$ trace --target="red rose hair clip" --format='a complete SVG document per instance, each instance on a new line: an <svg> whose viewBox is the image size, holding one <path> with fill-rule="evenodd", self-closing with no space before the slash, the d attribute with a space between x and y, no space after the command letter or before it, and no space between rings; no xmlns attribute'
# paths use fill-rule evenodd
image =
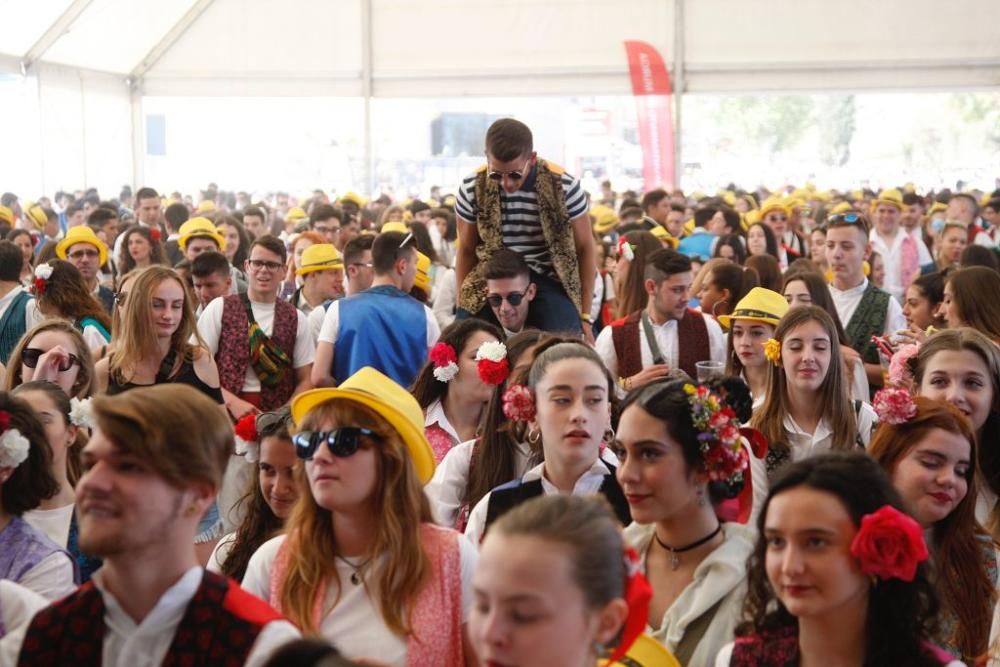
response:
<svg viewBox="0 0 1000 667"><path fill-rule="evenodd" d="M503 342L489 341L481 344L476 353L477 371L480 378L484 383L491 385L500 385L506 380L509 373L509 366L507 358L507 349Z"/></svg>
<svg viewBox="0 0 1000 667"><path fill-rule="evenodd" d="M512 384L507 388L502 397L502 410L504 415L509 419L516 422L529 422L533 420L536 413L534 398L529 388L522 384Z"/></svg>
<svg viewBox="0 0 1000 667"><path fill-rule="evenodd" d="M244 456L247 462L254 463L259 459L259 437L256 425L256 413L250 413L239 420L234 427L235 441L235 454Z"/></svg>
<svg viewBox="0 0 1000 667"><path fill-rule="evenodd" d="M643 632L647 626L649 606L652 596L652 589L648 581L641 571L641 559L634 548L627 547L623 555L625 563L626 575L624 598L628 605L628 614L622 628L620 640L608 659L608 664L613 664L624 656L635 641Z"/></svg>
<svg viewBox="0 0 1000 667"><path fill-rule="evenodd" d="M923 530L919 523L911 517L888 504L878 510L862 517L861 525L851 544L850 550L852 555L857 558L864 573L875 576L882 580L897 579L906 582L912 581L916 575L919 563L928 559L929 555L923 536Z"/></svg>

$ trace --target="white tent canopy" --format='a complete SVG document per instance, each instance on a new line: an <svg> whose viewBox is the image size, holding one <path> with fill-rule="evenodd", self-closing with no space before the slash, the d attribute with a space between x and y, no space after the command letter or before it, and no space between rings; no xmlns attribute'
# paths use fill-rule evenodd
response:
<svg viewBox="0 0 1000 667"><path fill-rule="evenodd" d="M0 0L0 19L6 39L0 44L0 71L23 83L19 99L20 115L0 112L6 131L14 121L26 129L14 144L28 153L23 168L40 173L43 188L65 183L141 182L143 177L143 96L310 97L349 97L365 99L366 128L370 98L545 95L619 95L631 92L623 41L638 38L656 46L669 64L677 90L685 92L776 92L995 88L1000 86L1000 42L986 26L1000 25L1000 4L994 0L889 0L873 3L862 0L781 2L772 0L393 0Z"/></svg>

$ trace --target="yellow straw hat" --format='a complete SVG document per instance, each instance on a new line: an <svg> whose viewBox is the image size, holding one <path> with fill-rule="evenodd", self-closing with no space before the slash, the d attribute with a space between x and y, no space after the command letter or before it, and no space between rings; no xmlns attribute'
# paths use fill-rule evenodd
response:
<svg viewBox="0 0 1000 667"><path fill-rule="evenodd" d="M215 202L211 200L207 199L201 201L197 206L196 212L201 213L213 212L217 210Z"/></svg>
<svg viewBox="0 0 1000 667"><path fill-rule="evenodd" d="M208 238L214 240L217 244L220 251L224 250L226 245L224 236L220 234L212 221L204 217L196 217L189 220L182 225L179 230L178 244L182 251L185 251L188 241L193 238Z"/></svg>
<svg viewBox="0 0 1000 667"><path fill-rule="evenodd" d="M40 205L34 205L26 207L25 211L27 219L39 230L42 230L48 221L48 217Z"/></svg>
<svg viewBox="0 0 1000 667"><path fill-rule="evenodd" d="M289 209L285 217L285 222L297 222L309 218L304 209L296 206Z"/></svg>
<svg viewBox="0 0 1000 667"><path fill-rule="evenodd" d="M300 425L306 414L323 403L334 400L343 400L355 402L373 410L389 423L399 434L406 446L421 485L429 482L435 469L434 455L424 433L424 415L415 398L405 389L388 377L372 367L363 367L336 388L313 389L300 394L291 401L291 415L296 425Z"/></svg>
<svg viewBox="0 0 1000 667"><path fill-rule="evenodd" d="M0 205L0 221L4 221L10 225L14 225L14 218L13 213L11 209L5 206Z"/></svg>
<svg viewBox="0 0 1000 667"><path fill-rule="evenodd" d="M416 272L414 282L414 286L419 288L425 292L430 297L432 288L429 273L431 262L430 258L424 254L418 251L417 255Z"/></svg>
<svg viewBox="0 0 1000 667"><path fill-rule="evenodd" d="M718 321L724 327L729 328L733 319L756 321L776 326L780 320L788 311L789 305L784 296L766 288L756 287L749 291L744 298L740 300L731 314L719 316Z"/></svg>
<svg viewBox="0 0 1000 667"><path fill-rule="evenodd" d="M593 230L598 234L603 235L610 231L619 224L619 218L611 208L601 205L595 205L590 208L590 214L594 217Z"/></svg>
<svg viewBox="0 0 1000 667"><path fill-rule="evenodd" d="M343 269L344 267L342 256L332 244L315 244L310 246L303 251L299 268L295 271L297 276L303 276L309 273L333 269Z"/></svg>
<svg viewBox="0 0 1000 667"><path fill-rule="evenodd" d="M106 245L98 238L93 230L88 226L84 225L80 225L68 229L64 238L60 240L56 247L56 253L59 258L64 260L67 259L67 253L70 247L79 244L86 244L94 246L99 252L100 264L103 266L107 261L108 250Z"/></svg>
<svg viewBox="0 0 1000 667"><path fill-rule="evenodd" d="M881 191L873 205L873 209L881 204L893 206L902 211L904 206L903 203L902 195L897 189L887 189Z"/></svg>
<svg viewBox="0 0 1000 667"><path fill-rule="evenodd" d="M385 222L380 230L380 233L395 232L399 232L405 234L409 233L408 227L402 222Z"/></svg>
<svg viewBox="0 0 1000 667"><path fill-rule="evenodd" d="M769 212L776 211L780 211L784 213L786 217L791 217L791 212L785 200L776 197L772 197L764 201L764 202L761 206L759 214L762 220L766 217Z"/></svg>
<svg viewBox="0 0 1000 667"><path fill-rule="evenodd" d="M365 198L356 193L349 191L340 197L339 201L342 203L345 202L349 202L353 203L360 208L365 206L367 202Z"/></svg>

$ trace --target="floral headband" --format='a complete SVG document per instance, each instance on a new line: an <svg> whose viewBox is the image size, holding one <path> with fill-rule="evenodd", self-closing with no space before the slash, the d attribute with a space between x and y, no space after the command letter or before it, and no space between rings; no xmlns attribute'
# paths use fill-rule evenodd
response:
<svg viewBox="0 0 1000 667"><path fill-rule="evenodd" d="M743 473L749 466L749 458L742 441L741 424L733 409L727 405L705 385L685 384L683 388L691 407L692 421L695 429L699 431L698 437L707 475L710 480L730 483L743 481Z"/></svg>
<svg viewBox="0 0 1000 667"><path fill-rule="evenodd" d="M0 411L0 449L0 468L16 468L27 459L30 449L30 442L16 429L10 428L11 416L8 411Z"/></svg>
<svg viewBox="0 0 1000 667"><path fill-rule="evenodd" d="M250 413L239 420L234 427L235 443L235 451L236 455L244 456L247 463L256 463L259 459L260 452L259 437L256 422L257 415L254 413Z"/></svg>
<svg viewBox="0 0 1000 667"><path fill-rule="evenodd" d="M862 517L861 525L850 546L850 553L859 561L863 572L883 580L896 579L906 582L914 581L919 563L929 558L921 526L911 517L888 504L875 511Z"/></svg>
<svg viewBox="0 0 1000 667"><path fill-rule="evenodd" d="M490 385L500 385L505 381L509 373L509 365L507 359L507 348L502 342L489 341L481 344L476 353L477 373L483 382ZM438 381L446 383L452 381L459 372L458 357L454 347L444 342L438 342L431 350L429 357L434 366L433 375Z"/></svg>
<svg viewBox="0 0 1000 667"><path fill-rule="evenodd" d="M648 610L652 595L652 589L648 581L641 571L641 561L636 549L627 546L624 553L624 559L626 570L626 577L624 598L628 605L628 613L620 634L620 640L608 659L607 665L613 664L624 656L635 641L644 630L648 620Z"/></svg>
<svg viewBox="0 0 1000 667"><path fill-rule="evenodd" d="M53 272L53 267L47 263L42 263L35 268L34 273L33 287L35 294L43 294L45 290L47 282L51 277Z"/></svg>
<svg viewBox="0 0 1000 667"><path fill-rule="evenodd" d="M916 416L918 409L910 393L906 389L895 387L887 387L876 392L871 405L875 410L881 422L896 425L902 424Z"/></svg>
<svg viewBox="0 0 1000 667"><path fill-rule="evenodd" d="M630 262L635 259L634 248L633 244L629 243L626 238L623 236L619 238L618 247L619 256Z"/></svg>

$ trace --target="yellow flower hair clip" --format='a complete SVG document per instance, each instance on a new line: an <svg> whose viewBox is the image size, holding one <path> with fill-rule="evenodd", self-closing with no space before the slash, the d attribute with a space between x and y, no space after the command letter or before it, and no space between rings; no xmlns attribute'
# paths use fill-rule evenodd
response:
<svg viewBox="0 0 1000 667"><path fill-rule="evenodd" d="M764 343L764 354L767 360L776 365L780 362L781 356L781 344L778 340L771 338Z"/></svg>

